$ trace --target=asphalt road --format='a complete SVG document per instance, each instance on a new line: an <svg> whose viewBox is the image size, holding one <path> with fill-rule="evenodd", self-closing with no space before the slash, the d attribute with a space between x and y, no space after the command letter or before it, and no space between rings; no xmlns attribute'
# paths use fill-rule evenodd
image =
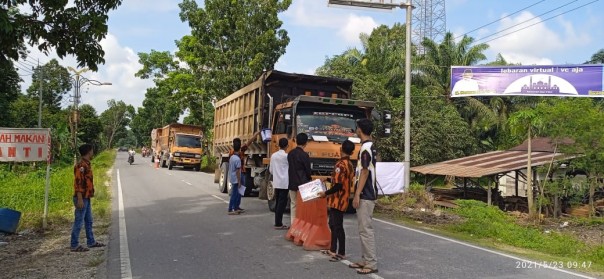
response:
<svg viewBox="0 0 604 279"><path fill-rule="evenodd" d="M470 278L591 278L571 271L554 270L539 266L522 264L521 260L504 254L377 220L374 223L376 234L380 272L375 276L358 275L342 263L333 263L320 253L306 251L283 239L284 232L272 229L274 215L268 211L266 202L252 197L242 199L242 206L248 212L239 216L227 216L227 195L218 192L217 185L213 183L213 175L178 169L154 169L148 158L142 158L137 154L135 165L127 165L127 154L119 152L113 173L114 188L113 223L109 245L107 271L108 278L221 278ZM347 235L347 253L351 260L359 260L360 247L354 214L345 217L345 228ZM120 201L124 203L120 217ZM290 220L286 214L284 220Z"/></svg>

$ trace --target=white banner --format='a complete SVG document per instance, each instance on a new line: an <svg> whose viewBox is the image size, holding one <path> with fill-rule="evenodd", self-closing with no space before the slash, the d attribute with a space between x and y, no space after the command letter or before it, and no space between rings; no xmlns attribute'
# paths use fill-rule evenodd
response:
<svg viewBox="0 0 604 279"><path fill-rule="evenodd" d="M404 174L405 176L404 168L404 164L397 162L377 162L376 167L376 177L378 184L378 195L386 195L399 194L404 192Z"/></svg>
<svg viewBox="0 0 604 279"><path fill-rule="evenodd" d="M0 162L22 162L45 161L50 160L50 146L51 144L50 129L27 129L5 128L0 128Z"/></svg>

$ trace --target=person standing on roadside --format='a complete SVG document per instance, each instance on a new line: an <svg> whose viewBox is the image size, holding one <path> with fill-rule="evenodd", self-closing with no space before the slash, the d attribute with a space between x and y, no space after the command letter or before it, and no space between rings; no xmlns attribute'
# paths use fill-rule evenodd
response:
<svg viewBox="0 0 604 279"><path fill-rule="evenodd" d="M88 144L85 144L79 147L79 152L81 156L80 162L74 166L74 193L73 200L75 207L75 218L71 235L71 243L70 247L72 252L84 252L89 251L90 248L104 247L106 245L95 240L92 227L93 227L93 220L91 204L91 198L94 197L94 189L93 174L91 166L91 160L94 153L92 145ZM79 239L82 223L84 223L87 241L87 249L79 244Z"/></svg>
<svg viewBox="0 0 604 279"><path fill-rule="evenodd" d="M289 181L288 172L288 156L286 152L288 145L288 138L281 138L278 143L280 148L278 152L272 154L270 162L269 170L273 177L272 183L274 191L274 197L276 202L275 211L275 221L274 228L280 230L288 229L288 226L283 225L282 219L287 206Z"/></svg>
<svg viewBox="0 0 604 279"><path fill-rule="evenodd" d="M325 192L320 192L319 195L321 198L328 196L327 204L329 209L329 225L331 232L331 248L323 253L332 257L329 261L337 262L345 259L345 233L343 225L343 220L344 214L348 208L352 184L354 177L354 168L352 163L350 157L354 151L355 147L354 143L349 140L345 140L341 146L341 159L336 163L331 177L332 187Z"/></svg>
<svg viewBox="0 0 604 279"><path fill-rule="evenodd" d="M245 153L249 147L257 137L260 133L260 131L257 131L245 144L241 145L241 146L240 150L236 152L232 150L228 153L230 158L233 154L237 153L240 159L241 163L240 186L246 186L246 168L245 168L247 161L247 156ZM241 195L239 198L239 204L235 205L238 207L236 209L242 213L246 211L240 207ZM242 141L239 138L240 142Z"/></svg>
<svg viewBox="0 0 604 279"><path fill-rule="evenodd" d="M372 218L376 200L377 200L376 163L377 152L373 144L371 134L374 128L373 123L368 119L360 119L357 122L356 134L360 137L362 144L359 154L356 171L356 189L353 201L353 207L357 210L358 228L361 242L362 254L362 261L357 263L350 264L349 267L356 269L358 274L369 274L378 272L374 230L372 224Z"/></svg>
<svg viewBox="0 0 604 279"><path fill-rule="evenodd" d="M229 180L232 186L231 191L231 195L229 203L228 212L229 215L238 215L243 212L239 207L241 200L241 196L239 192L239 187L241 187L241 179L242 175L241 172L242 164L239 155L241 148L241 141L238 137L233 140L233 147L234 153L229 159Z"/></svg>
<svg viewBox="0 0 604 279"><path fill-rule="evenodd" d="M287 157L288 163L289 190L291 218L292 225L296 215L296 200L298 193L298 187L303 184L307 183L311 181L311 176L310 157L304 150L308 140L308 135L305 133L299 133L296 138L297 147L289 152Z"/></svg>

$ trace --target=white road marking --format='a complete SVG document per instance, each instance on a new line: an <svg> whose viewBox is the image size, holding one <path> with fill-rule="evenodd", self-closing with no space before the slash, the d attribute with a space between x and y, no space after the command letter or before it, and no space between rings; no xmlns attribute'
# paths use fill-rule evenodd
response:
<svg viewBox="0 0 604 279"><path fill-rule="evenodd" d="M591 279L596 279L589 276L558 268L541 264L536 261L533 261L510 255L492 250L463 242L452 239L434 234L426 232L420 230L407 227L397 224L375 218L376 221L393 226L407 230L426 235L436 238L454 243L486 252L516 260L518 261L527 262L545 269L549 269L564 273L578 277L582 278Z"/></svg>
<svg viewBox="0 0 604 279"><path fill-rule="evenodd" d="M191 186L192 184L184 180L180 180L186 184Z"/></svg>
<svg viewBox="0 0 604 279"><path fill-rule="evenodd" d="M118 204L119 214L118 213L119 224L120 253L121 278L126 279L132 279L132 274L129 253L127 233L125 215L124 210L124 206L122 189L121 185L120 172L118 168L117 173L118 195Z"/></svg>
<svg viewBox="0 0 604 279"><path fill-rule="evenodd" d="M384 279L384 278L374 273L372 274L367 274L367 276L372 278L375 279ZM347 266L351 265L353 263L347 260L341 260L340 262Z"/></svg>
<svg viewBox="0 0 604 279"><path fill-rule="evenodd" d="M212 195L213 197L222 201L228 204L229 204L229 201L227 201L220 197L215 195Z"/></svg>

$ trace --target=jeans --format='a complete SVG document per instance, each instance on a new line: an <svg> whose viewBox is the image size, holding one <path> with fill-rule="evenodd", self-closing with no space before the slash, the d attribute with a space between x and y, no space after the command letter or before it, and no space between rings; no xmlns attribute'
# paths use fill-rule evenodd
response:
<svg viewBox="0 0 604 279"><path fill-rule="evenodd" d="M338 210L330 207L329 212L329 225L331 232L331 247L330 251L336 253L336 250L339 255L345 256L345 233L343 223L344 212Z"/></svg>
<svg viewBox="0 0 604 279"><path fill-rule="evenodd" d="M282 221L284 212L285 212L288 200L288 196L289 190L287 189L274 189L275 191L275 199L276 203L275 212L275 227L279 227L283 226L283 225Z"/></svg>
<svg viewBox="0 0 604 279"><path fill-rule="evenodd" d="M228 211L231 212L237 209L238 209L239 205L241 202L241 196L239 192L239 185L236 183L232 183L231 197L230 198L229 204Z"/></svg>
<svg viewBox="0 0 604 279"><path fill-rule="evenodd" d="M75 220L72 228L71 239L71 248L74 249L79 246L79 237L82 225L84 223L87 241L87 246L93 246L96 242L94 238L92 227L93 221L90 199L88 198L83 198L84 207L81 209L77 209L77 197L73 197L74 205L76 205L74 214L75 216Z"/></svg>

